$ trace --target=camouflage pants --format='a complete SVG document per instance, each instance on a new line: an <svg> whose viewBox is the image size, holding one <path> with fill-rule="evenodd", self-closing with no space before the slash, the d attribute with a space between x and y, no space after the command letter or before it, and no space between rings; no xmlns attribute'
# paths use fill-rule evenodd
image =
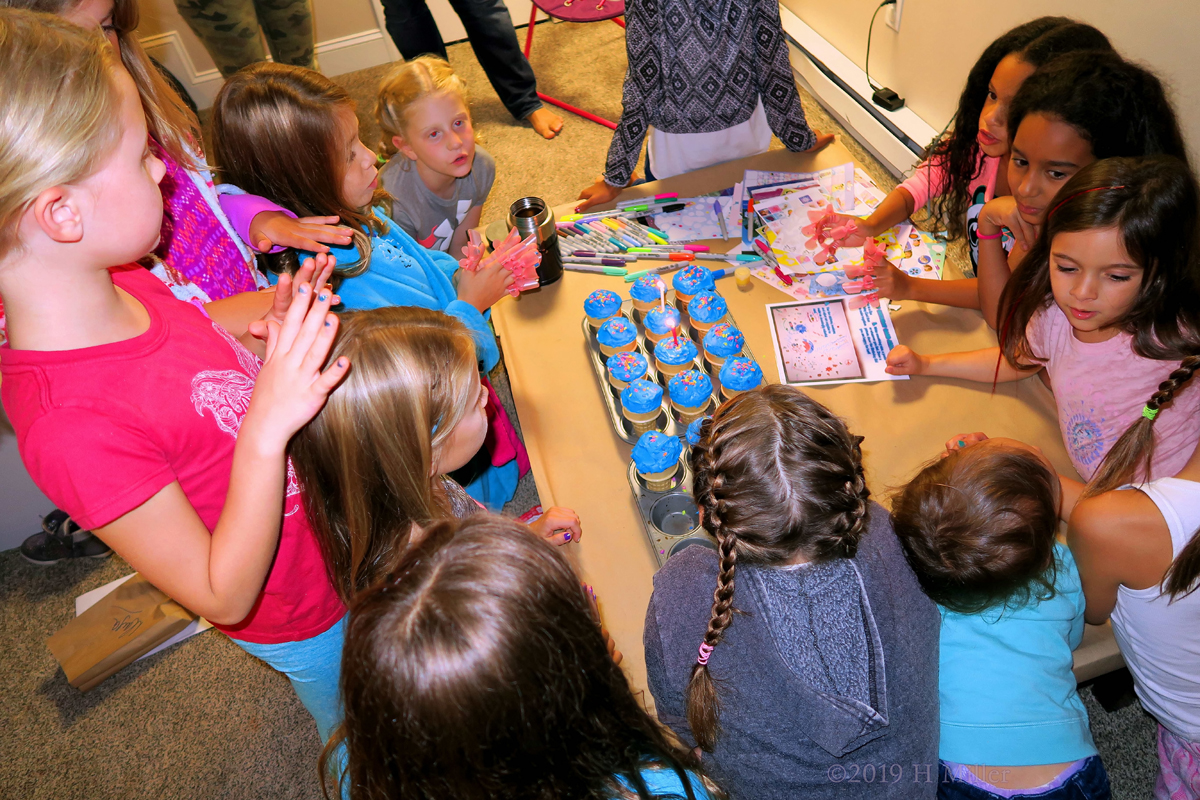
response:
<svg viewBox="0 0 1200 800"><path fill-rule="evenodd" d="M175 0L176 8L202 42L223 76L228 77L243 67L266 58L259 31L264 33L273 59L277 62L316 69L315 42L310 0Z"/></svg>

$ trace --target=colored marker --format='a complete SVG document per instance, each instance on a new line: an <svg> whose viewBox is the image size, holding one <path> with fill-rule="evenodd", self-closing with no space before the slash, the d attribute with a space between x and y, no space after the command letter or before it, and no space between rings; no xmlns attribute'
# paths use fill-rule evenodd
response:
<svg viewBox="0 0 1200 800"><path fill-rule="evenodd" d="M566 257L562 259L564 264L568 263L573 264L586 264L598 266L607 266L612 267L625 268L625 262L618 259L598 258L586 258Z"/></svg>
<svg viewBox="0 0 1200 800"><path fill-rule="evenodd" d="M619 277L626 275L626 269L607 266L592 266L576 264L568 262L564 262L563 269L569 271L587 273L600 274Z"/></svg>
<svg viewBox="0 0 1200 800"><path fill-rule="evenodd" d="M793 279L785 273L776 265L773 270L777 277L783 282L785 286L791 286L793 283Z"/></svg>
<svg viewBox="0 0 1200 800"><path fill-rule="evenodd" d="M631 283L641 277L648 275L661 274L679 269L687 265L688 262L682 261L678 261L667 264L632 273L628 273L625 277L625 282Z"/></svg>
<svg viewBox="0 0 1200 800"><path fill-rule="evenodd" d="M710 250L709 246L692 244L684 244L682 249L691 251L697 253L708 253Z"/></svg>
<svg viewBox="0 0 1200 800"><path fill-rule="evenodd" d="M761 256L753 254L741 254L736 257L736 261L745 262L753 262L762 261L763 259Z"/></svg>
<svg viewBox="0 0 1200 800"><path fill-rule="evenodd" d="M676 191L671 193L664 193L655 195L655 200L670 199L677 199L679 195Z"/></svg>
<svg viewBox="0 0 1200 800"><path fill-rule="evenodd" d="M637 261L637 254L609 254L586 250L574 250L569 257L601 257L620 260L623 262Z"/></svg>

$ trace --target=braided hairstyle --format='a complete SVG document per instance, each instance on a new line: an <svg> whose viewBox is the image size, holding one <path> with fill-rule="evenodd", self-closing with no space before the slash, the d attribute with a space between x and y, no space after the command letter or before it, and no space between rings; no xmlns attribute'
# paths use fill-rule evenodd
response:
<svg viewBox="0 0 1200 800"><path fill-rule="evenodd" d="M700 441L691 451L695 498L706 530L718 540L719 574L709 621L701 651L710 654L732 622L735 570L739 559L752 564L782 564L798 557L815 562L853 557L868 524L869 494L862 468L861 437L852 435L838 417L794 387L770 385L740 395L722 405L701 427ZM686 691L687 718L696 741L702 749L711 751L719 734L719 702L705 654L693 668Z"/></svg>
<svg viewBox="0 0 1200 800"><path fill-rule="evenodd" d="M1108 452L1092 479L1085 488L1083 498L1091 497L1117 488L1132 481L1148 479L1154 444L1154 422L1163 407L1167 406L1200 368L1200 355L1190 355L1182 360L1180 364L1147 400L1146 411L1124 433ZM1173 599L1188 595L1200 587L1200 535L1194 535L1184 549L1175 559L1165 575L1162 584L1163 592Z"/></svg>

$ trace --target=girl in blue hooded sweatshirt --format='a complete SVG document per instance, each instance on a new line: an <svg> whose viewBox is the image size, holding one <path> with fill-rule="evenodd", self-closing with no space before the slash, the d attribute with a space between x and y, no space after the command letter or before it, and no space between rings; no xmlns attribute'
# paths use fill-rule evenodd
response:
<svg viewBox="0 0 1200 800"><path fill-rule="evenodd" d="M500 299L514 279L509 271L498 264L473 271L462 270L451 255L424 249L385 214L390 198L379 189L375 154L360 142L353 99L340 87L312 69L261 62L241 71L226 81L213 107L211 147L223 181L274 202L287 215L335 217L354 233L351 245L329 247L337 261L338 293L346 310L358 310L392 306L416 306L443 311L461 320L472 333L482 369L489 372L499 361L498 345L488 322L490 305ZM491 427L500 434L488 444L490 456L481 474L466 487L473 497L496 509L514 492L520 466L528 464L523 451L502 408L493 401ZM303 254L286 250L264 256L271 274L293 271Z"/></svg>

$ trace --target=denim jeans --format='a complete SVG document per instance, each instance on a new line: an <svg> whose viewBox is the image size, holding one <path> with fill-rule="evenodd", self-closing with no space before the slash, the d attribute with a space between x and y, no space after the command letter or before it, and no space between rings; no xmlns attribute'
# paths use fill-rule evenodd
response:
<svg viewBox="0 0 1200 800"><path fill-rule="evenodd" d="M1047 791L1027 793L1019 791L1008 796L1012 800L1099 800L1111 800L1111 791L1107 773L1099 756L1092 756L1086 760L1083 766L1061 785ZM938 800L997 800L1003 796L955 778L944 765L939 764Z"/></svg>
<svg viewBox="0 0 1200 800"><path fill-rule="evenodd" d="M305 640L275 644L259 644L233 639L235 643L247 652L265 662L288 678L300 700L316 722L322 742L326 741L343 719L339 691L341 659L346 619L344 617L325 632Z"/></svg>
<svg viewBox="0 0 1200 800"><path fill-rule="evenodd" d="M523 119L543 105L538 97L535 76L519 45L509 11L502 0L449 0L465 29L473 51L494 89L508 111L517 119ZM446 58L446 50L433 17L424 0L382 0L387 31L406 60L424 54L431 54Z"/></svg>

